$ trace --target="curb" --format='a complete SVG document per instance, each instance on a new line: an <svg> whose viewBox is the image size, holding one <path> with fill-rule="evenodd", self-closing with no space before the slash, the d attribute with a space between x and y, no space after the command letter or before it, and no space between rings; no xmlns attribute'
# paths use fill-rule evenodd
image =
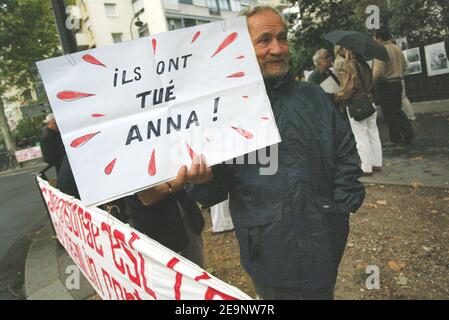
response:
<svg viewBox="0 0 449 320"><path fill-rule="evenodd" d="M44 169L47 164L43 162L39 163L27 166L22 168L10 169L3 171L0 172L0 177L3 177L15 175L23 173L30 171L38 171Z"/></svg>
<svg viewBox="0 0 449 320"><path fill-rule="evenodd" d="M449 100L437 100L433 101L429 101L411 103L413 108L415 113L421 114L426 113L432 113L449 112Z"/></svg>
<svg viewBox="0 0 449 320"><path fill-rule="evenodd" d="M410 182L404 181L405 182L387 180L377 179L371 179L368 177L363 177L359 179L363 184L368 185L382 185L399 186L403 186L412 188L414 187ZM449 185L445 186L439 186L426 184L422 184L414 188L421 188L442 189L449 189Z"/></svg>

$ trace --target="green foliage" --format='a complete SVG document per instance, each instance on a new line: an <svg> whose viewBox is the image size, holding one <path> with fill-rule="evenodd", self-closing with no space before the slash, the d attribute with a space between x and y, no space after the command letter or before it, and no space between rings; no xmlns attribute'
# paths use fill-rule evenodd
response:
<svg viewBox="0 0 449 320"><path fill-rule="evenodd" d="M44 0L2 0L0 7L0 95L10 87L27 88L31 82L34 82L36 74L35 62L44 59L54 56L60 53L58 46L58 38L53 17L51 12L50 1Z"/></svg>
<svg viewBox="0 0 449 320"><path fill-rule="evenodd" d="M25 143L29 145L35 145L39 140L42 132L44 116L39 116L41 117L29 118L20 120L14 133L14 138L18 146Z"/></svg>
<svg viewBox="0 0 449 320"><path fill-rule="evenodd" d="M423 46L447 39L449 28L449 5L447 0L390 0L389 14L390 18L387 25L392 34L399 36L407 36L410 47Z"/></svg>
<svg viewBox="0 0 449 320"><path fill-rule="evenodd" d="M360 1L352 0L319 1L311 0L300 0L301 20L301 27L295 30L291 34L291 51L293 52L292 63L293 69L298 72L313 68L312 56L318 49L323 48L333 51L333 45L326 41L321 37L326 33L337 29L362 31L365 26L365 17L363 13L366 6L361 6Z"/></svg>

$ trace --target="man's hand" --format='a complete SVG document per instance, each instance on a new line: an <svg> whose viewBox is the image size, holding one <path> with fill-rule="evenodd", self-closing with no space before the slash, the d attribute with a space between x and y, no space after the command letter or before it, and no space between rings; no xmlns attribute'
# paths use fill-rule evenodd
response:
<svg viewBox="0 0 449 320"><path fill-rule="evenodd" d="M186 182L197 184L204 184L210 182L212 179L212 169L206 167L206 161L204 156L199 157L194 155L190 171L187 171L187 166L182 166L179 170L176 178L168 182L142 191L138 193L138 197L142 204L150 207L162 200L169 194L169 184L171 187L173 192L178 192L182 190Z"/></svg>
<svg viewBox="0 0 449 320"><path fill-rule="evenodd" d="M194 184L205 184L211 181L213 177L212 170L210 167L207 167L206 160L204 156L199 157L195 155L193 158L192 164L191 168L189 172L187 172L186 178L186 182L188 182Z"/></svg>

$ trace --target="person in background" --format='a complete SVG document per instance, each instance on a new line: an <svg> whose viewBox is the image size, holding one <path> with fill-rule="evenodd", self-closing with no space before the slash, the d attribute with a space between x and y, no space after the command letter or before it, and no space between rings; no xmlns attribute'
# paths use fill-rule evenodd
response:
<svg viewBox="0 0 449 320"><path fill-rule="evenodd" d="M229 200L225 201L215 205L210 208L211 214L212 230L212 234L219 234L232 231L234 230L234 226L232 220L229 209Z"/></svg>
<svg viewBox="0 0 449 320"><path fill-rule="evenodd" d="M402 97L401 95L402 109L403 111L406 115L409 120L412 121L416 120L416 115L415 115L413 107L410 101L406 95L406 91L405 82L403 78L401 82L402 86Z"/></svg>
<svg viewBox="0 0 449 320"><path fill-rule="evenodd" d="M313 62L315 66L315 69L309 77L307 81L319 85L324 81L330 76L339 84L339 80L337 76L330 70L331 64L331 57L327 50L321 49L314 54L313 58Z"/></svg>
<svg viewBox="0 0 449 320"><path fill-rule="evenodd" d="M341 74L344 66L345 60L345 55L344 48L339 45L335 45L334 50L335 58L333 66L335 75L337 76L340 81L341 81Z"/></svg>
<svg viewBox="0 0 449 320"><path fill-rule="evenodd" d="M341 89L335 96L336 101L345 104L349 103L367 95L371 102L373 102L372 87L373 82L371 69L362 57L349 49L344 49L346 61L342 70L342 74ZM382 165L382 148L377 125L377 111L369 117L358 122L348 114L349 121L356 140L357 148L361 161L361 167L364 176L369 176L376 172L380 172Z"/></svg>
<svg viewBox="0 0 449 320"><path fill-rule="evenodd" d="M53 113L49 113L44 121L46 125L41 136L40 145L44 161L49 164L55 166L57 175L58 175L61 165L63 159L66 154L65 150L59 130Z"/></svg>
<svg viewBox="0 0 449 320"><path fill-rule="evenodd" d="M409 121L402 110L402 82L405 71L407 67L407 63L400 47L392 43L392 35L386 30L377 30L373 36L374 40L386 48L389 58L388 63L378 59L374 59L373 64L373 81L374 83L376 104L380 105L389 129L389 134L391 143L404 146L414 148L413 140L415 133Z"/></svg>
<svg viewBox="0 0 449 320"><path fill-rule="evenodd" d="M412 121L416 120L416 117L411 103L406 94L406 90L405 81L406 80L402 79L402 97L401 95L402 109L403 111L406 115L409 120ZM391 41L393 44L397 45L396 39L393 38ZM407 61L405 58L406 65L408 65Z"/></svg>
<svg viewBox="0 0 449 320"><path fill-rule="evenodd" d="M134 228L172 250L179 253L184 257L204 268L203 242L201 234L204 226L204 220L200 210L197 205L191 199L187 197L184 186L187 181L187 169L184 167L180 169L176 178L170 181L142 191L130 196L123 198L126 204L126 212L130 217L129 224Z"/></svg>

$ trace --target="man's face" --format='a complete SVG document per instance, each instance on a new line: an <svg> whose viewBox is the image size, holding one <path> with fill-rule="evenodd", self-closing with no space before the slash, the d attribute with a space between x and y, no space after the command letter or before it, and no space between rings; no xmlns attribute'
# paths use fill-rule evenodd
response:
<svg viewBox="0 0 449 320"><path fill-rule="evenodd" d="M328 52L326 51L321 51L317 61L317 68L322 72L330 68L330 56Z"/></svg>
<svg viewBox="0 0 449 320"><path fill-rule="evenodd" d="M49 128L55 131L59 132L59 129L57 125L56 120L52 119L54 120L50 120L47 124L48 128Z"/></svg>
<svg viewBox="0 0 449 320"><path fill-rule="evenodd" d="M289 69L289 49L287 39L287 34L282 19L275 13L268 10L255 14L247 19L250 35L261 71L264 78L277 78L286 74Z"/></svg>
<svg viewBox="0 0 449 320"><path fill-rule="evenodd" d="M378 38L373 35L373 40L379 44L382 44L382 39L380 37Z"/></svg>

